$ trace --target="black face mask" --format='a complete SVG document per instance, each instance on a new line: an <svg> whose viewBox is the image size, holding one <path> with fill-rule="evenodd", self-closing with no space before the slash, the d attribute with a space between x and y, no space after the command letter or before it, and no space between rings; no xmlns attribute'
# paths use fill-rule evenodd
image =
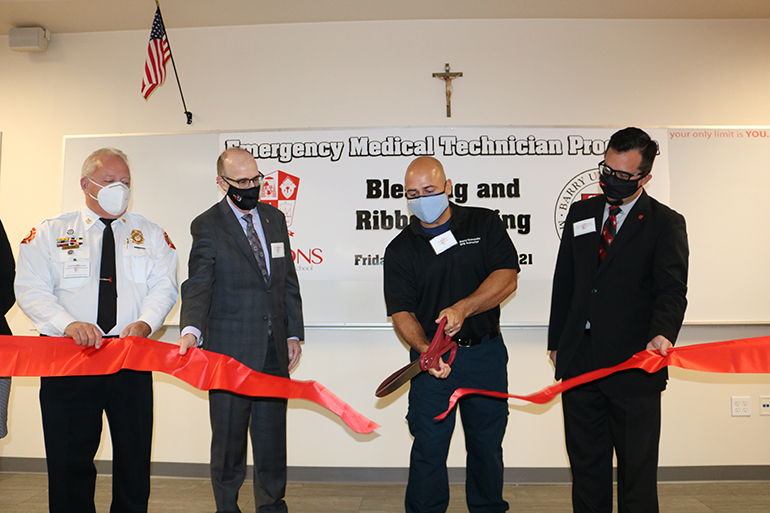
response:
<svg viewBox="0 0 770 513"><path fill-rule="evenodd" d="M252 210L258 204L260 195L260 186L244 189L240 189L229 185L227 195L235 205L237 207L242 210Z"/></svg>
<svg viewBox="0 0 770 513"><path fill-rule="evenodd" d="M607 198L611 198L615 201L608 201L608 203L620 205L624 199L633 195L639 189L639 183L643 177L638 180L623 180L611 174L602 173L600 179L600 186Z"/></svg>

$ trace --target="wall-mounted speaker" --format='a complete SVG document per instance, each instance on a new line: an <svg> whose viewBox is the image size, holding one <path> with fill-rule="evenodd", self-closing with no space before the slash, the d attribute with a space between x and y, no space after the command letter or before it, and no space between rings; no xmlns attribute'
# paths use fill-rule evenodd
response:
<svg viewBox="0 0 770 513"><path fill-rule="evenodd" d="M9 29L9 45L11 50L23 52L37 52L46 50L50 39L50 31L40 27L30 27L28 28L13 28Z"/></svg>

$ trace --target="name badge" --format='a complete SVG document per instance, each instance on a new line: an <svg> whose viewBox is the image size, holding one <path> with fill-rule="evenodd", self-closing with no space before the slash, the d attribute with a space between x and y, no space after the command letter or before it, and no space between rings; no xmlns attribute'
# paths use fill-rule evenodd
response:
<svg viewBox="0 0 770 513"><path fill-rule="evenodd" d="M437 255L458 244L457 241L451 231L448 231L431 239L430 242L434 250Z"/></svg>
<svg viewBox="0 0 770 513"><path fill-rule="evenodd" d="M284 246L283 242L275 242L271 244L271 252L272 258L285 258Z"/></svg>
<svg viewBox="0 0 770 513"><path fill-rule="evenodd" d="M84 278L90 276L90 261L70 261L64 263L63 278Z"/></svg>
<svg viewBox="0 0 770 513"><path fill-rule="evenodd" d="M596 232L595 218L588 218L583 220L573 223L573 231L575 237L589 233Z"/></svg>

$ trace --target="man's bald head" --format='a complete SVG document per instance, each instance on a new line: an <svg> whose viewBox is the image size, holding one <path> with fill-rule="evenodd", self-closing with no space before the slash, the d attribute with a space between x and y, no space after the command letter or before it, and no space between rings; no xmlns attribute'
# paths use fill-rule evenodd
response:
<svg viewBox="0 0 770 513"><path fill-rule="evenodd" d="M427 156L422 156L413 160L408 167L405 176L405 185L411 181L419 180L422 183L426 178L435 185L443 186L446 181L446 177L443 166L440 161L433 157Z"/></svg>
<svg viewBox="0 0 770 513"><path fill-rule="evenodd" d="M451 181L447 181L443 166L440 161L432 157L426 156L422 156L413 160L408 167L405 176L404 184L406 192L408 198L414 198L420 196L435 194L444 191L448 194L451 192Z"/></svg>
<svg viewBox="0 0 770 513"><path fill-rule="evenodd" d="M226 150L219 156L217 163L217 172L218 176L228 176L226 173L226 169L239 168L244 168L249 169L253 167L256 172L257 168L256 162L251 153L239 147L234 147Z"/></svg>

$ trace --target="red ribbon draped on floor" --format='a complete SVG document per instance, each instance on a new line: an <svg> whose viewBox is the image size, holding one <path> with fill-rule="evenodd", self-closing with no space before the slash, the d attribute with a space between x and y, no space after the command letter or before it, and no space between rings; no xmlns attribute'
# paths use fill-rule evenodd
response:
<svg viewBox="0 0 770 513"><path fill-rule="evenodd" d="M458 400L467 395L475 394L501 398L514 398L538 404L548 403L559 394L579 385L602 378L616 372L628 369L641 369L649 373L653 373L667 366L675 366L685 369L718 373L770 373L770 336L760 337L670 348L667 356L661 356L659 351L643 351L636 354L627 361L612 367L592 371L576 377L562 381L529 395L523 396L470 388L459 388L451 395L447 411L434 418L441 421L452 411Z"/></svg>
<svg viewBox="0 0 770 513"><path fill-rule="evenodd" d="M27 376L38 377L93 375L111 374L125 369L162 372L176 377L201 390L219 389L250 396L308 400L317 403L340 417L350 428L359 433L370 433L380 426L359 413L316 381L299 381L256 372L230 357L201 349L189 349L186 355L179 356L179 346L148 339L136 337L103 340L100 349L79 347L71 338L19 336L0 336L0 376Z"/></svg>

